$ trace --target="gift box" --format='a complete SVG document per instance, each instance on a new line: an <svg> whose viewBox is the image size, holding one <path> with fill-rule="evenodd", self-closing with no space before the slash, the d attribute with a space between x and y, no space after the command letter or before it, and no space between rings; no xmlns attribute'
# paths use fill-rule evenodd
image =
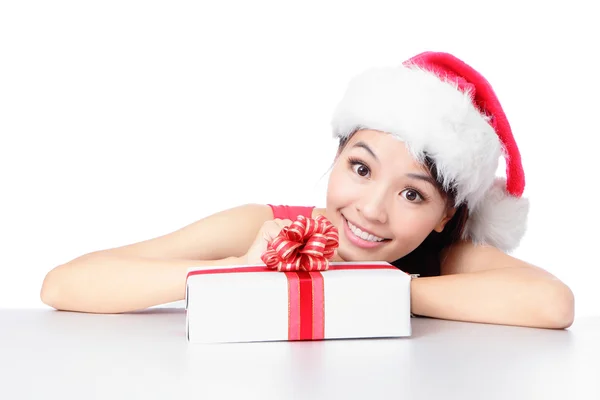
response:
<svg viewBox="0 0 600 400"><path fill-rule="evenodd" d="M188 341L196 343L317 340L359 338L404 337L411 335L410 275L385 262L331 262L338 244L338 230L323 216L312 218L300 216L290 225L285 227L268 245L261 257L264 264L223 267L188 268L186 291L186 328Z"/></svg>
<svg viewBox="0 0 600 400"><path fill-rule="evenodd" d="M192 268L188 270L186 290L186 329L188 342L194 343L316 340L358 338L405 337L411 336L410 275L385 262L363 263L330 263L326 271L281 271L262 265L253 265L207 268Z"/></svg>

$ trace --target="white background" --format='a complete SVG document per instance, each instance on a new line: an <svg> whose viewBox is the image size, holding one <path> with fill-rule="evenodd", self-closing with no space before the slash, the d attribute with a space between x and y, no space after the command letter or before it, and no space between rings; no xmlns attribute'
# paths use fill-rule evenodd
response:
<svg viewBox="0 0 600 400"><path fill-rule="evenodd" d="M3 1L0 6L0 256L0 307L45 307L38 298L44 274L56 266L88 252L135 242L168 233L214 212L248 202L324 205L325 175L333 159L336 144L330 133L330 116L350 77L371 66L395 65L424 50L451 51L483 73L493 85L507 113L523 157L527 181L526 195L532 200L529 231L515 255L552 272L574 289L577 317L600 313L598 245L597 159L599 92L597 39L600 35L591 2L547 2L536 9L533 2L495 3L456 1L425 2L411 1L305 1L169 2L120 0L99 2L63 1Z"/></svg>

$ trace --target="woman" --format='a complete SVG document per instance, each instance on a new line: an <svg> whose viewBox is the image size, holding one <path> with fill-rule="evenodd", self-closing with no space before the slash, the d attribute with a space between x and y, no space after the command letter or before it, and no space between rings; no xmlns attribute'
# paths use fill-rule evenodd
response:
<svg viewBox="0 0 600 400"><path fill-rule="evenodd" d="M529 204L523 196L524 179L519 152L506 117L489 83L471 67L450 54L427 52L412 58L399 67L371 69L353 79L334 114L333 130L340 143L330 177L325 208L248 204L214 214L169 234L138 243L90 253L57 267L48 273L42 286L41 297L44 303L60 310L106 313L125 312L184 299L187 267L260 263L269 241L300 214L312 217L323 215L339 229L339 244L334 261L387 260L406 272L420 274L411 284L412 312L417 315L464 321L560 329L570 327L574 317L574 299L571 290L548 272L509 255L524 235ZM495 176L500 155L506 158L506 179Z"/></svg>

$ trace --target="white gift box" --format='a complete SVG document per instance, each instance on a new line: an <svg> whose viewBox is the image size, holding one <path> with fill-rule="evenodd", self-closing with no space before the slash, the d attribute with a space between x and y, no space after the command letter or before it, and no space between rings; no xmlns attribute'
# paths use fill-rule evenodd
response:
<svg viewBox="0 0 600 400"><path fill-rule="evenodd" d="M411 336L410 275L385 262L332 262L326 271L279 272L262 265L188 268L186 291L186 324L187 340L191 343L213 343L236 342L312 340L356 338L405 337Z"/></svg>

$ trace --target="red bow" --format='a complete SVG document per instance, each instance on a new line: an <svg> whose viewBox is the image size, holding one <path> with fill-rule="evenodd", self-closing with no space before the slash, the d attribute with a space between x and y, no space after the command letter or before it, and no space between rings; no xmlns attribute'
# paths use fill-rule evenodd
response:
<svg viewBox="0 0 600 400"><path fill-rule="evenodd" d="M301 215L290 226L284 227L276 238L268 245L267 249L261 256L262 261L270 268L280 271L299 271L328 270L329 260L333 257L335 249L338 247L339 241L338 231L324 216L320 215L313 220Z"/></svg>

